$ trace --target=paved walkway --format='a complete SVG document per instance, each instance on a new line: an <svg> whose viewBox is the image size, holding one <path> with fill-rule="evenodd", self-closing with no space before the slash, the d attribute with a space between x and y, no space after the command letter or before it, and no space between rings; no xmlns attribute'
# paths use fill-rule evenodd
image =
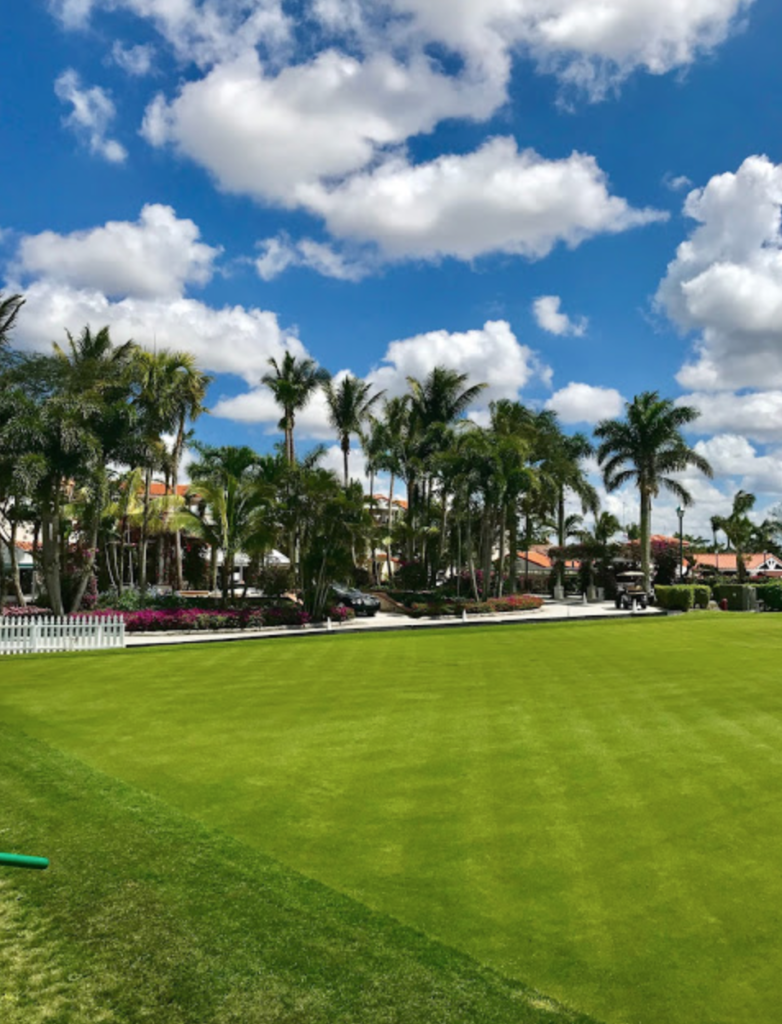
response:
<svg viewBox="0 0 782 1024"><path fill-rule="evenodd" d="M397 614L380 612L372 618L358 618L345 625L335 625L330 629L326 626L267 629L259 631L243 630L232 630L209 632L195 632L127 634L127 648L190 643L208 643L233 641L277 639L294 636L311 636L367 632L396 631L416 629L468 628L482 626L520 625L548 622L610 619L653 618L667 614L655 609L633 613L617 610L612 601L585 605L575 600L559 601L548 600L540 610L529 612L515 612L492 615L472 615L465 620L451 617L434 619L430 618L414 619Z"/></svg>

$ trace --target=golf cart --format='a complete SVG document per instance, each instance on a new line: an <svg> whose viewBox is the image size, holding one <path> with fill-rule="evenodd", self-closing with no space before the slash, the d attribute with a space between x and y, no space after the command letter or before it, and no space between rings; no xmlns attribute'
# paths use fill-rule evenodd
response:
<svg viewBox="0 0 782 1024"><path fill-rule="evenodd" d="M644 574L639 571L626 571L616 575L617 591L615 602L617 609L632 611L634 607L645 611L649 604L649 596L643 585Z"/></svg>

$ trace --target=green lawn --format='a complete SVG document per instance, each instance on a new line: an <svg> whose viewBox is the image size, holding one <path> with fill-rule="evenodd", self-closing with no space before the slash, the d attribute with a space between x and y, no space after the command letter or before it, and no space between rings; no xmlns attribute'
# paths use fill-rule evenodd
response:
<svg viewBox="0 0 782 1024"><path fill-rule="evenodd" d="M127 918L118 890L110 898L116 913L95 927L122 947L135 920L158 921L138 908L134 883L140 877L173 925L172 974L182 958L188 994L212 970L219 981L207 1008L189 1016L117 1016L117 1021L319 1021L404 1022L561 1019L512 985L514 979L610 1024L777 1024L782 996L782 787L782 619L722 615L633 622L548 625L302 639L90 655L5 659L0 663L0 763L0 846L19 836L54 859L50 876L3 876L25 893L26 927L43 929L70 952L68 931L95 902L84 873L58 888L57 871L73 871L74 843L111 853L99 879L127 884ZM261 983L245 962L249 942L265 967L260 973L279 1000L292 999L284 969L263 907L280 902L288 914L301 1000L311 988L313 1005L282 1016L215 1016L220 994L236 977L240 994ZM228 894L241 910L211 918L197 879L216 875L210 857L229 867ZM337 1015L312 947L334 957L337 973L350 964ZM221 928L246 926L238 953L228 956ZM362 1005L370 975L387 1000L382 1011ZM196 853L173 857L169 835L191 835ZM136 842L156 859L149 880L133 849ZM155 992L180 991L162 966ZM97 1006L107 969L103 960L93 972ZM246 899L257 871L266 904ZM93 940L88 957L108 959L111 949ZM268 876L284 880L290 906L276 894ZM389 918L440 941L434 946ZM199 952L191 965L185 953L188 938ZM371 972L387 963L384 980ZM30 742L32 769L22 755ZM306 883L289 868L323 884Z"/></svg>

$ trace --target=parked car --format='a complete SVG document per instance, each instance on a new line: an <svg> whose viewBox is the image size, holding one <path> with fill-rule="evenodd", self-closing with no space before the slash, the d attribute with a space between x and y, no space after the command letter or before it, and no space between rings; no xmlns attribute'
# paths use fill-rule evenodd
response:
<svg viewBox="0 0 782 1024"><path fill-rule="evenodd" d="M365 615L372 618L380 610L381 604L378 598L370 594L366 594L357 589L337 584L332 584L331 589L332 597L335 604L344 606L353 609L357 615Z"/></svg>

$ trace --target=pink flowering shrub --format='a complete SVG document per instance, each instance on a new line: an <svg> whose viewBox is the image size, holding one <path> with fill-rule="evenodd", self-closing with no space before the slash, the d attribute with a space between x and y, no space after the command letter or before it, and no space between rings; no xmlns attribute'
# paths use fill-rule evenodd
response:
<svg viewBox="0 0 782 1024"><path fill-rule="evenodd" d="M2 609L2 615L7 617L20 618L28 618L52 615L51 609L44 608L32 605L25 606L9 606Z"/></svg>
<svg viewBox="0 0 782 1024"><path fill-rule="evenodd" d="M343 624L348 621L355 619L356 615L354 609L341 605L337 605L326 610L326 616L336 623Z"/></svg>

